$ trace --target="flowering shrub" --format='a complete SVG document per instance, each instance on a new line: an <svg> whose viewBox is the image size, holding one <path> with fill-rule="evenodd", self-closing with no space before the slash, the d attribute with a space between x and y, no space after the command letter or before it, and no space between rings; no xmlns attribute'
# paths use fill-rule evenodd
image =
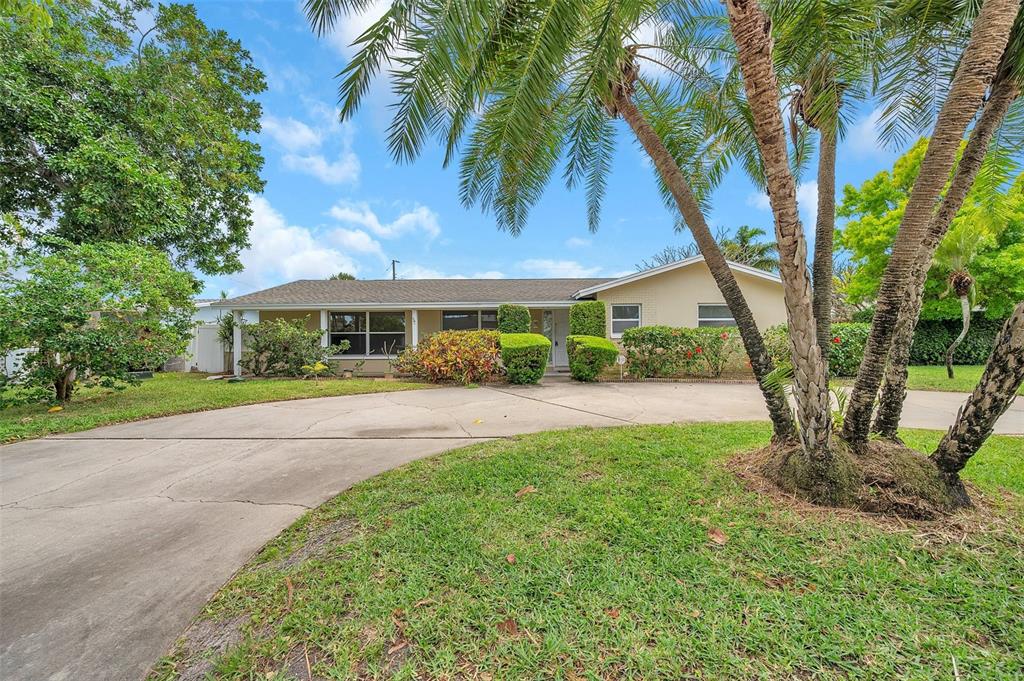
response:
<svg viewBox="0 0 1024 681"><path fill-rule="evenodd" d="M687 327L647 326L629 329L624 332L622 342L626 354L629 373L637 377L667 377L684 374L718 377L737 359L744 353L737 329L730 327Z"/></svg>
<svg viewBox="0 0 1024 681"><path fill-rule="evenodd" d="M830 373L834 376L854 376L859 368L870 329L870 324L853 322L851 323L834 323L831 327L829 362ZM764 335L765 345L775 365L790 363L788 330L786 325L779 325L769 328Z"/></svg>
<svg viewBox="0 0 1024 681"><path fill-rule="evenodd" d="M619 353L618 348L609 340L605 338L586 335L569 335L567 339L567 347L570 370L573 379L581 381L592 381L596 379L600 372L614 363Z"/></svg>
<svg viewBox="0 0 1024 681"><path fill-rule="evenodd" d="M420 342L417 348L409 348L401 353L394 364L398 371L435 382L454 381L464 384L484 382L499 372L499 332L491 330L474 331L443 331L432 335Z"/></svg>
<svg viewBox="0 0 1024 681"><path fill-rule="evenodd" d="M512 333L500 335L501 356L509 382L519 384L537 383L542 377L545 371L551 346L551 341L541 334L525 333Z"/></svg>
<svg viewBox="0 0 1024 681"><path fill-rule="evenodd" d="M240 364L243 369L255 376L281 375L290 376L303 376L307 373L304 367L328 363L327 359L332 355L339 354L350 347L347 340L333 346L325 347L321 345L322 331L306 329L305 319L292 320L276 318L253 324L243 323L242 329L244 337L242 358Z"/></svg>

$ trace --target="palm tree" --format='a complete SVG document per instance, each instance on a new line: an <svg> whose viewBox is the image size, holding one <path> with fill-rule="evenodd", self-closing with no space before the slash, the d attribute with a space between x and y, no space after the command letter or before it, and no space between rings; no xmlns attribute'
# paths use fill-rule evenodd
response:
<svg viewBox="0 0 1024 681"><path fill-rule="evenodd" d="M1003 184L1016 167L1012 153L990 154L990 148L1012 105L1018 100L1024 80L1024 8L1018 14L987 100L966 144L942 203L933 216L917 258L908 295L901 307L893 337L892 347L882 386L877 413L872 429L887 439L896 439L906 393L907 372L913 335L922 308L924 285L934 253L979 177L993 188ZM999 193L993 190L989 194L995 197Z"/></svg>
<svg viewBox="0 0 1024 681"><path fill-rule="evenodd" d="M387 60L398 100L389 134L390 151L399 161L417 157L427 137L435 134L444 146L446 165L460 152L460 197L465 205L479 205L494 214L499 228L518 234L562 156L567 157L565 180L569 187L584 185L590 228L597 229L615 142L614 119L624 119L657 168L663 193L691 232L732 313L768 406L777 439L793 439L796 430L784 395L763 381L774 368L745 298L704 217L702 202L724 171L732 151L719 139L711 139L680 104L678 93L641 73L640 65L659 61L661 33L651 45L636 38L648 25L671 24L688 10L686 3L640 0L609 3L596 0L538 0L522 3L464 2L438 6L399 0L356 41L359 51L341 74L342 116L352 115L372 78ZM364 0L307 0L306 9L318 31L328 31L343 14L365 8ZM710 31L701 46L715 60L727 35Z"/></svg>
<svg viewBox="0 0 1024 681"><path fill-rule="evenodd" d="M975 282L968 268L981 247L989 238L988 233L975 222L970 222L953 232L944 240L935 253L935 262L938 267L949 272L947 279L948 288L945 295L952 291L959 298L961 306L962 330L947 349L945 358L948 378L954 378L952 359L956 349L967 335L970 324L972 302L975 292Z"/></svg>
<svg viewBox="0 0 1024 681"><path fill-rule="evenodd" d="M779 265L777 244L769 241L760 241L761 237L768 236L764 229L742 225L737 230L734 236L719 239L720 246L727 259L739 263L767 271L776 271Z"/></svg>
<svg viewBox="0 0 1024 681"><path fill-rule="evenodd" d="M911 284L920 246L925 241L936 203L950 173L967 126L977 113L986 91L996 72L1018 10L1017 0L985 0L973 25L970 41L961 56L948 94L939 113L918 177L907 203L897 236L879 290L871 329L860 368L850 397L843 427L843 438L857 450L867 444L875 401L889 354L900 310Z"/></svg>

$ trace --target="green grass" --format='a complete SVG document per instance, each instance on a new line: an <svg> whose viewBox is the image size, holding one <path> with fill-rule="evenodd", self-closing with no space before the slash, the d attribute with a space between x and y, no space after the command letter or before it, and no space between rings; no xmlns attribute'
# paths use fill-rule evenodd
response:
<svg viewBox="0 0 1024 681"><path fill-rule="evenodd" d="M945 540L918 528L887 528L827 513L799 514L746 490L723 465L730 454L764 444L770 431L762 424L701 424L550 432L476 445L411 464L360 484L307 515L268 546L213 599L201 616L208 621L244 621L242 642L215 659L212 675L218 679L307 678L305 658L308 654L315 678L680 679L688 678L809 679L953 678L953 657L963 679L1018 679L1024 664L1024 543L1020 439L993 436L965 473L1000 505L985 531ZM937 443L939 432L904 431L909 444L924 449ZM174 678L183 655L181 648L156 669L155 678ZM708 540L712 527L729 537L723 546ZM530 484L536 491L515 496Z"/></svg>
<svg viewBox="0 0 1024 681"><path fill-rule="evenodd" d="M0 410L0 443L54 434L76 432L100 426L161 416L272 401L415 389L429 386L410 382L363 379L325 379L318 384L311 380L281 379L263 379L232 383L205 380L205 375L184 373L160 373L140 384L121 391L99 388L86 388L76 392L71 402L61 411L49 414L46 405L28 405Z"/></svg>
<svg viewBox="0 0 1024 681"><path fill-rule="evenodd" d="M972 392L980 379L984 369L983 365L954 365L954 379L948 379L945 366L914 366L908 367L908 389L915 390L948 391L957 392ZM1024 395L1024 385L1017 391L1017 395Z"/></svg>

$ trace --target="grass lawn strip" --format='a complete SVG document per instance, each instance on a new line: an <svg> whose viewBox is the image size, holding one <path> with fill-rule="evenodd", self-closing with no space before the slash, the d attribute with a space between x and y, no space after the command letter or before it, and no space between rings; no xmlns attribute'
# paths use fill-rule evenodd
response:
<svg viewBox="0 0 1024 681"><path fill-rule="evenodd" d="M1019 438L993 437L967 467L966 476L989 504L963 527L984 524L963 536L924 525L893 527L845 514L803 513L747 490L725 467L730 455L764 444L770 430L763 424L699 424L550 432L476 445L411 464L360 484L304 517L268 546L209 603L199 629L220 625L232 630L231 644L209 657L186 639L153 675L168 680L204 664L218 679L307 678L307 662L314 678L667 678L951 678L954 657L962 678L1017 679L1024 664L1024 599L1024 501ZM927 451L941 434L908 430L907 443Z"/></svg>
<svg viewBox="0 0 1024 681"><path fill-rule="evenodd" d="M120 391L98 388L85 388L75 393L71 402L58 412L48 413L46 405L36 404L0 410L0 443L4 443L55 434L77 432L101 426L171 415L273 401L409 390L432 387L421 383L367 379L326 379L321 381L289 379L257 379L234 383L218 380L206 380L206 375L187 373L158 373L151 379Z"/></svg>

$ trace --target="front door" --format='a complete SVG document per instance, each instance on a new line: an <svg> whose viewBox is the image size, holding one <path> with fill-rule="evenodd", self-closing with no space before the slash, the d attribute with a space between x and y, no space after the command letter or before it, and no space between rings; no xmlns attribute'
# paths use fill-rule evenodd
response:
<svg viewBox="0 0 1024 681"><path fill-rule="evenodd" d="M561 309L549 310L543 310L543 334L552 342L549 364L554 367L563 367L568 366L568 359L566 345L566 338L568 334L569 320L569 312L566 307Z"/></svg>

